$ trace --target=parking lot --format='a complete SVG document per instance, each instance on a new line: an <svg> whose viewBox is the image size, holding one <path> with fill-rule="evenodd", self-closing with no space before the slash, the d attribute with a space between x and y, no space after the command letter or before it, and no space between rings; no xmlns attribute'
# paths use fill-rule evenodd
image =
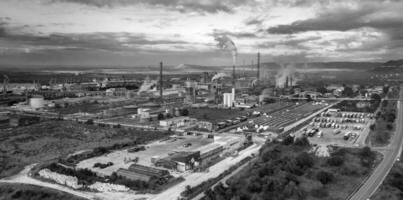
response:
<svg viewBox="0 0 403 200"><path fill-rule="evenodd" d="M365 140L369 132L369 126L374 123L374 114L367 113L347 112L331 112L327 111L322 113L318 116L312 119L311 123L296 133L297 137L303 136L308 136L310 143L316 145L325 146L330 145L350 147L355 146L361 146L365 144Z"/></svg>

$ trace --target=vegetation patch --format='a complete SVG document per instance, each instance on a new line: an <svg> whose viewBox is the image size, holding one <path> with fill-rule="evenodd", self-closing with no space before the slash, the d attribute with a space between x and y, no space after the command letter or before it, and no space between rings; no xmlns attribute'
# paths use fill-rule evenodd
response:
<svg viewBox="0 0 403 200"><path fill-rule="evenodd" d="M11 199L16 200L56 200L83 200L85 199L63 192L47 188L25 184L16 184L0 183L0 199L5 200Z"/></svg>
<svg viewBox="0 0 403 200"><path fill-rule="evenodd" d="M378 155L367 147L359 149L355 149L334 147L331 151L331 156L327 158L315 156L309 152L311 147L306 138L301 138L294 141L286 138L280 142L268 143L262 148L256 162L255 162L227 181L227 186L220 184L213 188L205 191L206 199L210 200L219 199L227 200L234 199L267 199L267 196L274 200L293 199L303 200L308 199L316 200L323 199L345 199L361 182L370 172L377 161Z"/></svg>

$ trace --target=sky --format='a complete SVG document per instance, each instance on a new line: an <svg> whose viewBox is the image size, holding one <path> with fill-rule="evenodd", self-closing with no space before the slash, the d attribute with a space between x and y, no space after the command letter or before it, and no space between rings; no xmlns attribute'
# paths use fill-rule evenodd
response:
<svg viewBox="0 0 403 200"><path fill-rule="evenodd" d="M264 62L316 62L347 61L380 62L402 58L403 48L403 1L395 0L0 0L0 65L14 64L21 65L130 66L156 66L161 61L170 65L177 65L182 63L202 65L231 65L233 61L231 51L219 44L217 38L229 38L237 48L236 65L250 64L259 50Z"/></svg>

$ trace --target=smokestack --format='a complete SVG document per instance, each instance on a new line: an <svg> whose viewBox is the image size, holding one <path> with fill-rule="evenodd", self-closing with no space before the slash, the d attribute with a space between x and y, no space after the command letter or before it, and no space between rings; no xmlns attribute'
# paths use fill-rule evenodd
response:
<svg viewBox="0 0 403 200"><path fill-rule="evenodd" d="M260 52L258 52L257 57L257 79L259 82L260 76Z"/></svg>
<svg viewBox="0 0 403 200"><path fill-rule="evenodd" d="M160 62L160 84L159 82L160 88L160 99L162 103L163 100L163 62Z"/></svg>
<svg viewBox="0 0 403 200"><path fill-rule="evenodd" d="M289 77L288 76L286 77L285 88L288 88Z"/></svg>
<svg viewBox="0 0 403 200"><path fill-rule="evenodd" d="M293 79L291 75L290 77L290 87L294 86L293 85Z"/></svg>
<svg viewBox="0 0 403 200"><path fill-rule="evenodd" d="M235 65L233 65L233 69L232 80L232 84L234 88L235 86L235 81L236 77L235 70Z"/></svg>

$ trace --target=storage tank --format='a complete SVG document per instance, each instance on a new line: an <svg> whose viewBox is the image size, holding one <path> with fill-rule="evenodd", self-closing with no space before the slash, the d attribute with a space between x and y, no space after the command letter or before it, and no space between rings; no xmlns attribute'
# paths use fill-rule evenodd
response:
<svg viewBox="0 0 403 200"><path fill-rule="evenodd" d="M32 109L39 109L44 107L44 97L42 96L33 96L33 97L29 99L29 104Z"/></svg>

